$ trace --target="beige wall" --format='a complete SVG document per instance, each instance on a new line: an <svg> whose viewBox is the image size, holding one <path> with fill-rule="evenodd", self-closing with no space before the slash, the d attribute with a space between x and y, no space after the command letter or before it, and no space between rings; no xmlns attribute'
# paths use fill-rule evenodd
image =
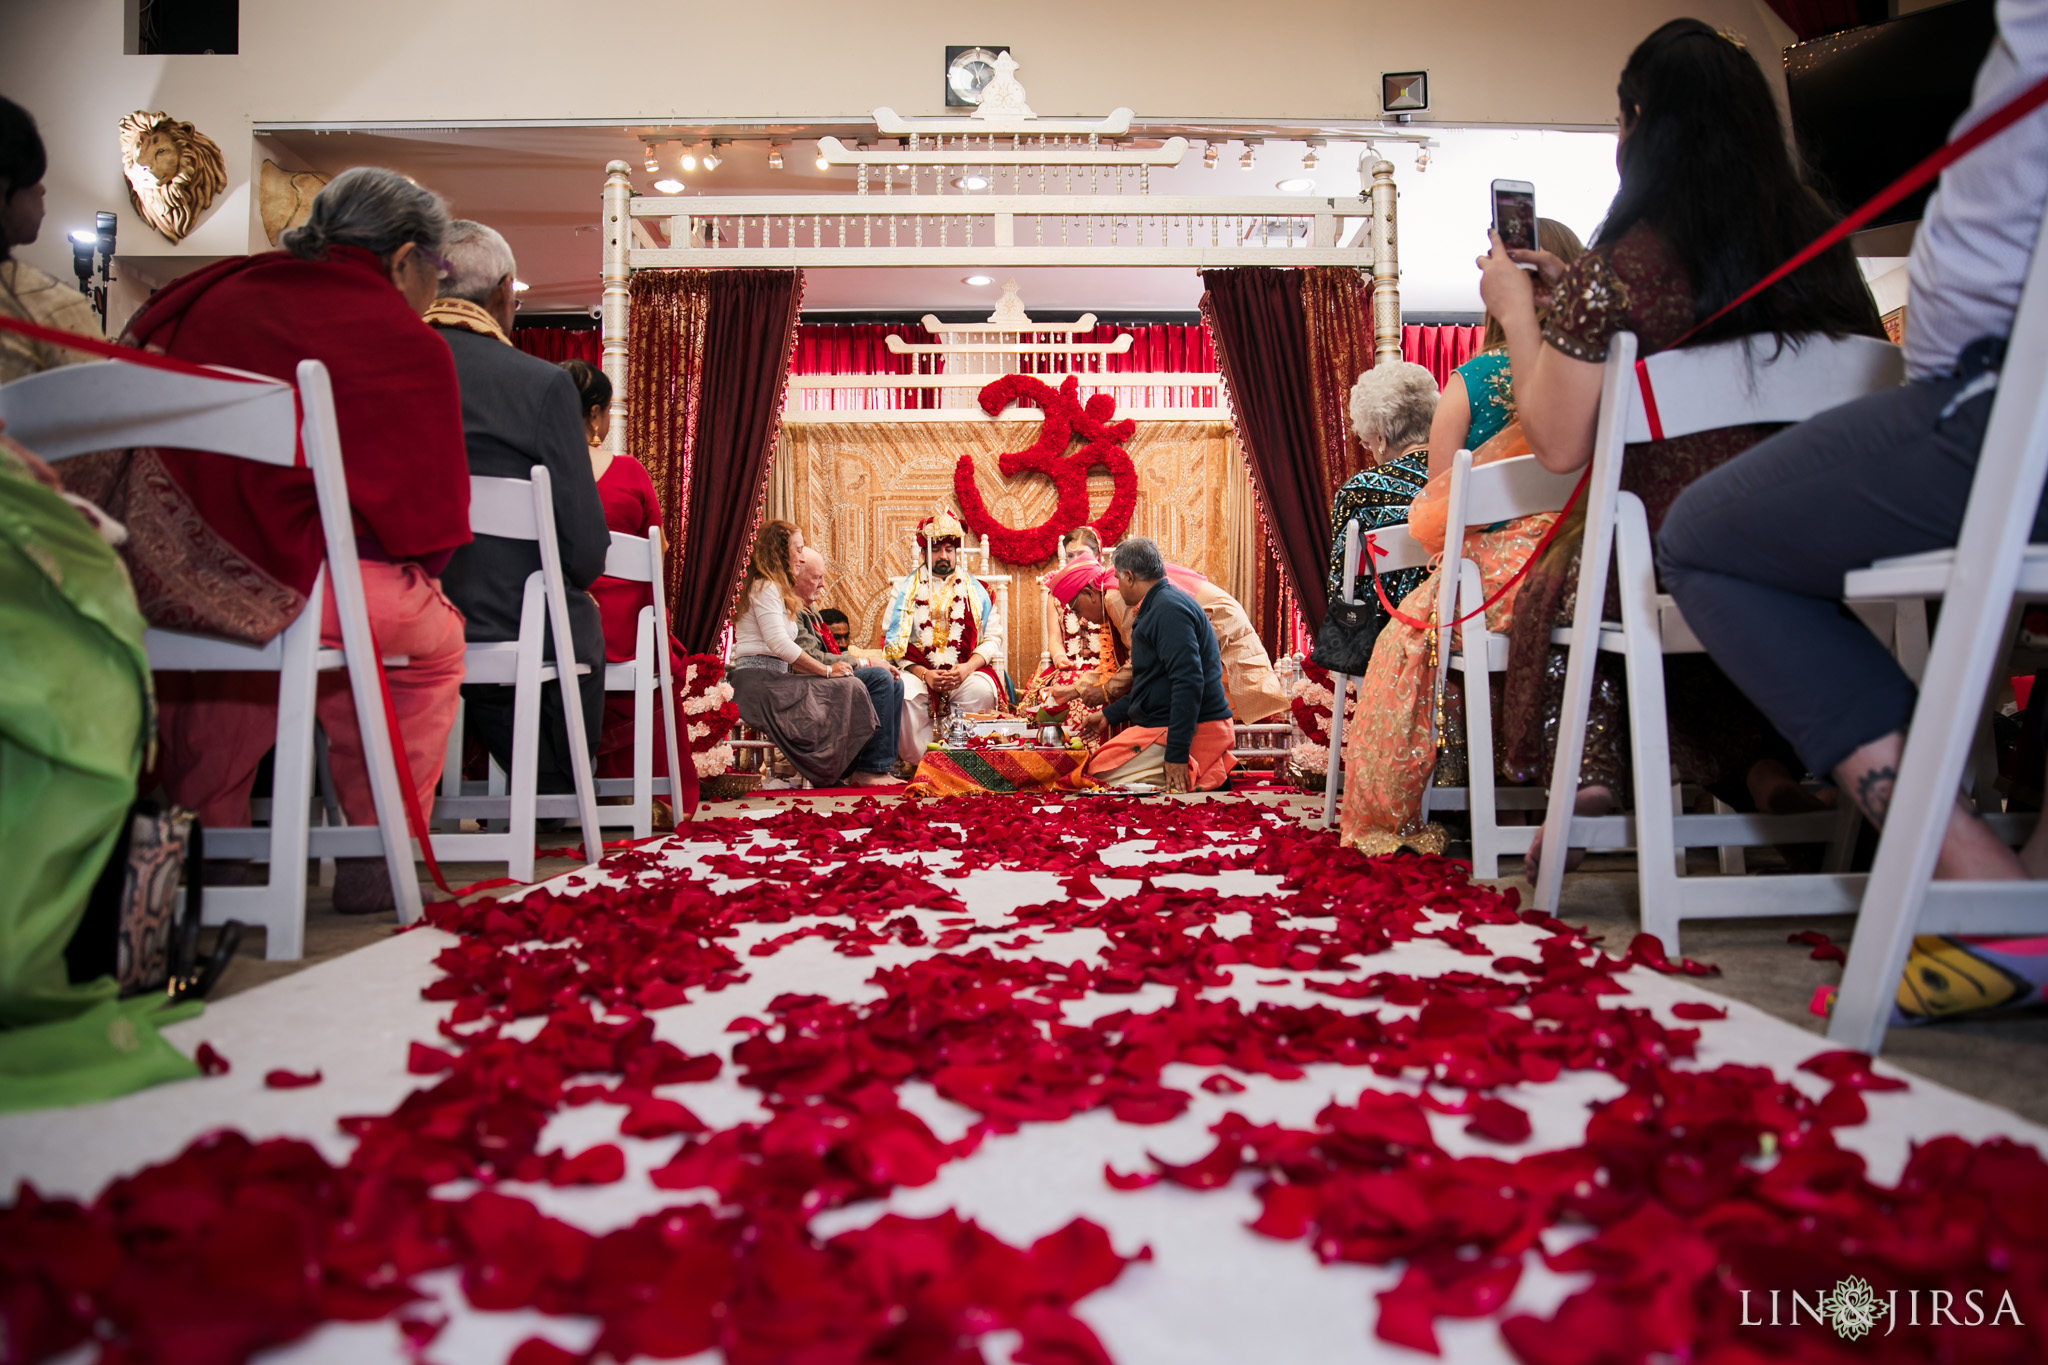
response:
<svg viewBox="0 0 2048 1365"><path fill-rule="evenodd" d="M1432 121L1560 126L1611 124L1615 75L1630 46L1662 20L1685 12L1742 33L1775 72L1775 50L1791 36L1760 0L1298 0L1268 7L1199 0L1169 6L1053 0L1033 6L915 0L880 8L816 2L734 6L687 0L349 0L242 0L240 56L123 56L123 0L6 0L0 23L0 89L36 113L51 151L49 226L27 257L59 276L69 272L63 230L90 222L93 209L118 207L123 255L214 257L263 245L249 187L257 122L609 118L856 117L883 103L905 114L940 113L940 64L945 44L990 40L1011 44L1039 114L1098 113L1126 104L1145 117L1232 120L1377 118L1379 71L1424 68L1432 73ZM162 109L195 123L223 146L232 187L191 236L174 248L133 216L119 172L116 122L135 108Z"/></svg>

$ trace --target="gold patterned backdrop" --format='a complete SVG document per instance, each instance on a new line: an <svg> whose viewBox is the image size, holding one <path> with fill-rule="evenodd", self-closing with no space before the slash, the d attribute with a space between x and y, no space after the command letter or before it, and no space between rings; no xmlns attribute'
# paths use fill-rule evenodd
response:
<svg viewBox="0 0 2048 1365"><path fill-rule="evenodd" d="M915 524L941 506L959 514L953 490L954 465L962 452L973 453L983 496L993 516L1014 528L1036 525L1050 515L1055 501L1051 481L1034 474L1004 481L996 468L1001 452L1027 447L1039 435L1037 422L789 422L782 428L768 498L767 515L789 518L825 556L832 575L824 598L849 616L856 645L877 645L892 580L913 563ZM1168 559L1203 572L1251 604L1256 585L1242 582L1250 561L1241 549L1256 519L1250 510L1250 490L1228 421L1141 421L1126 448L1138 473L1139 491L1130 534L1154 537ZM1021 687L1049 643L1045 595L1036 580L1049 566L983 565L969 561L976 573L1012 575L1006 602L1010 671ZM1108 503L1112 480L1099 470L1091 475L1091 508L1099 513Z"/></svg>

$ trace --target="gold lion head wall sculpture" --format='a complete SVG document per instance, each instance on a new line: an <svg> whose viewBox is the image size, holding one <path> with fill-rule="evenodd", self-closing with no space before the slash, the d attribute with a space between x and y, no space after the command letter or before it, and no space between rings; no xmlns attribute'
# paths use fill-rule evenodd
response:
<svg viewBox="0 0 2048 1365"><path fill-rule="evenodd" d="M123 118L120 127L121 152L132 203L141 217L174 244L191 233L198 216L227 185L222 149L189 122L177 121L164 112L137 111Z"/></svg>

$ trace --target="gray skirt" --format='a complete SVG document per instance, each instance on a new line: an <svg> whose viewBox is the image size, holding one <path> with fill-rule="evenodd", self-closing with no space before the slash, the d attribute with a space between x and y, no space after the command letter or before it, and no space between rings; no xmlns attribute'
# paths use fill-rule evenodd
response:
<svg viewBox="0 0 2048 1365"><path fill-rule="evenodd" d="M768 737L813 786L838 786L879 725L866 685L854 677L831 679L759 667L734 666L725 677L734 689L734 702L742 720Z"/></svg>

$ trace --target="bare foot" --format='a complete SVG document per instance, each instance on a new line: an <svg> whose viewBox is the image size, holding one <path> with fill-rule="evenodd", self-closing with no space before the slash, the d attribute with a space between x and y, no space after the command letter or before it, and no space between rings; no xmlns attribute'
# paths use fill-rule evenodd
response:
<svg viewBox="0 0 2048 1365"><path fill-rule="evenodd" d="M896 787L904 785L902 781L889 773L856 772L849 775L846 780L848 785L860 787Z"/></svg>
<svg viewBox="0 0 2048 1365"><path fill-rule="evenodd" d="M1610 789L1596 785L1582 788L1575 798L1574 811L1575 815L1596 816L1608 814L1614 809L1614 800ZM1524 862L1523 876L1533 887L1539 874L1543 828L1539 820ZM1582 864L1586 855L1586 849L1572 848L1567 851L1565 866L1567 871L1574 870Z"/></svg>

